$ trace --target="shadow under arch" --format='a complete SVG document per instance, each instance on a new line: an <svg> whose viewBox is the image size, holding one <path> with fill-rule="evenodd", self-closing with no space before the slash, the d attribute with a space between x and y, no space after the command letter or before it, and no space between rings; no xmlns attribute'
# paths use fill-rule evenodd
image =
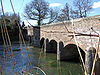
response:
<svg viewBox="0 0 100 75"><path fill-rule="evenodd" d="M77 47L75 44L69 44L65 46L61 51L60 55L60 59L66 61L64 60L71 61L75 61L73 62L79 61L80 57ZM83 58L85 61L85 52L79 47L80 50Z"/></svg>
<svg viewBox="0 0 100 75"><path fill-rule="evenodd" d="M49 52L49 39L47 38L45 39L44 40L44 50L46 53Z"/></svg>
<svg viewBox="0 0 100 75"><path fill-rule="evenodd" d="M51 40L49 43L49 53L57 53L57 42L55 40Z"/></svg>
<svg viewBox="0 0 100 75"><path fill-rule="evenodd" d="M41 38L40 43L40 48L44 48L44 42L45 38L43 38L45 37Z"/></svg>
<svg viewBox="0 0 100 75"><path fill-rule="evenodd" d="M61 51L64 47L64 45L62 41L60 41L59 44L59 50Z"/></svg>

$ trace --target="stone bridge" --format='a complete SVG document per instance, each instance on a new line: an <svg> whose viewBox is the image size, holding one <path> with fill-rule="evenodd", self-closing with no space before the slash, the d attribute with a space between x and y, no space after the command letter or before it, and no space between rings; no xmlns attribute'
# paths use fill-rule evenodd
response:
<svg viewBox="0 0 100 75"><path fill-rule="evenodd" d="M76 19L62 22L54 23L46 25L45 25L38 27L34 27L33 30L33 37L34 45L37 46L44 47L44 51L47 52L57 53L57 60L63 60L78 59L79 57L79 56L76 44L73 33L74 31L76 38L77 42L83 57L83 58L85 57L85 53L90 47L94 47L96 49L98 45L99 38L100 28L100 15L91 17ZM100 56L99 52L98 53Z"/></svg>

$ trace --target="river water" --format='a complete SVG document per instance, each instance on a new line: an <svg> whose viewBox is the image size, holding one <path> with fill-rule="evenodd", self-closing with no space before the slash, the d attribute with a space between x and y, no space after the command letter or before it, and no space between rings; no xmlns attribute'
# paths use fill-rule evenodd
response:
<svg viewBox="0 0 100 75"><path fill-rule="evenodd" d="M27 45L27 46L29 49L28 51L30 58L31 63L33 67L39 66L37 67L39 67L43 70L45 71L46 75L84 75L83 72L82 68L80 63L75 61L61 61L61 62L56 60L56 56L57 56L56 54L48 53L44 53L42 49L38 48L35 48L32 46ZM20 45L18 44L14 44L12 45L14 58L16 63L17 75L22 75L23 66L23 62L24 59L24 68L26 68L27 72L30 72L29 67L28 68L29 61L28 57L27 52L24 45L22 45L22 51L18 48L20 48ZM13 62L11 51L10 52L6 51L4 51L4 49L3 45L0 45L0 65L3 71L4 75L13 75L13 70L11 66L12 66L11 63L12 60L12 64ZM37 74L40 75L44 75L41 73ZM23 59L22 61L22 53L23 55ZM26 75L28 75L27 73ZM11 56L11 59L10 58Z"/></svg>

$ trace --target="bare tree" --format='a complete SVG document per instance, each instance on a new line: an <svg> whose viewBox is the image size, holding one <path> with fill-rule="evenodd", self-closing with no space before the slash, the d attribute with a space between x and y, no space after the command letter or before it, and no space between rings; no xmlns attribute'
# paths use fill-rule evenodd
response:
<svg viewBox="0 0 100 75"><path fill-rule="evenodd" d="M67 20L71 19L70 18L69 13L69 6L67 2L64 9L62 9L63 14L65 15Z"/></svg>
<svg viewBox="0 0 100 75"><path fill-rule="evenodd" d="M91 9L91 0L77 0L73 1L74 6L77 8L80 18L81 17L86 17L87 16L87 12Z"/></svg>
<svg viewBox="0 0 100 75"><path fill-rule="evenodd" d="M60 15L59 15L57 20L60 21L70 20L70 12L68 3L66 3L65 7L60 11L62 11Z"/></svg>
<svg viewBox="0 0 100 75"><path fill-rule="evenodd" d="M49 18L49 22L46 24L49 24L56 21L56 20L58 16L58 14L59 10L58 12L56 8L56 10L51 8L49 10L49 16L48 14Z"/></svg>
<svg viewBox="0 0 100 75"><path fill-rule="evenodd" d="M84 16L85 18L87 16L88 10L89 12L92 8L91 0L85 0L83 4Z"/></svg>
<svg viewBox="0 0 100 75"><path fill-rule="evenodd" d="M78 10L73 10L71 7L70 12L70 17L74 19L79 18L79 15Z"/></svg>
<svg viewBox="0 0 100 75"><path fill-rule="evenodd" d="M43 0L33 0L28 4L26 5L25 10L25 17L29 19L36 20L37 20L38 25L40 25L44 24L43 21L45 19L49 19L47 18L52 19L56 19L54 17L57 15L54 15L54 11L49 8L49 4ZM55 20L50 21L52 20L49 20L49 23L53 22Z"/></svg>

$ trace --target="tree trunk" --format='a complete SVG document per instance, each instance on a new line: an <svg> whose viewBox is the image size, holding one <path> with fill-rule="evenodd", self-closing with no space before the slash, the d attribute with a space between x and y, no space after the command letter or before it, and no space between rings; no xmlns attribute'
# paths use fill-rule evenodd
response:
<svg viewBox="0 0 100 75"><path fill-rule="evenodd" d="M84 17L88 16L87 15L87 11L85 9L85 16Z"/></svg>
<svg viewBox="0 0 100 75"><path fill-rule="evenodd" d="M41 24L40 20L38 20L38 26L42 25Z"/></svg>

